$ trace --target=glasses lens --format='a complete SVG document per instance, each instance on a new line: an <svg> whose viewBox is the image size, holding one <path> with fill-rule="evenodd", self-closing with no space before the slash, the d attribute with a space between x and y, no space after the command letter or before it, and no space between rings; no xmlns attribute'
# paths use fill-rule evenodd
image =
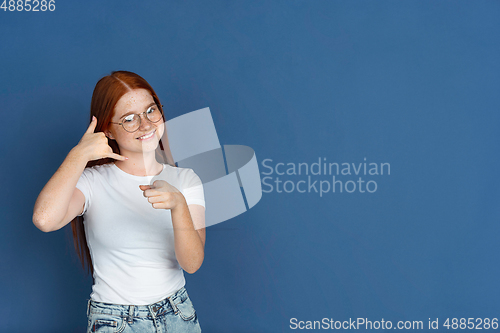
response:
<svg viewBox="0 0 500 333"><path fill-rule="evenodd" d="M147 118L152 122L158 122L162 117L161 112L158 107L157 105L150 107L146 112Z"/></svg>
<svg viewBox="0 0 500 333"><path fill-rule="evenodd" d="M133 132L137 130L140 126L140 118L137 114L133 114L123 120L122 124L124 128L127 132Z"/></svg>

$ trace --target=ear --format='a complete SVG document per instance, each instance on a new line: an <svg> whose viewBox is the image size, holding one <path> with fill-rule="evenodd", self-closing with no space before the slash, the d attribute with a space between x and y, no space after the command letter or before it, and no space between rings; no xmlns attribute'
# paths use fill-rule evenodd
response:
<svg viewBox="0 0 500 333"><path fill-rule="evenodd" d="M114 139L113 135L108 130L104 130L106 131L103 131L106 137L108 137L110 139Z"/></svg>

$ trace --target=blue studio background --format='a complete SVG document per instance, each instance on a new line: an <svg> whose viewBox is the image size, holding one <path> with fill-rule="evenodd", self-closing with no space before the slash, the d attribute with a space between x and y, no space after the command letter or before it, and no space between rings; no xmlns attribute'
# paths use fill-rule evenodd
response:
<svg viewBox="0 0 500 333"><path fill-rule="evenodd" d="M209 106L222 144L240 144L254 148L259 165L265 193L258 205L238 217L208 228L204 265L193 275L186 274L187 286L204 332L293 332L292 317L298 321L366 319L373 321L422 321L427 332L429 317L441 326L447 318L499 318L499 181L495 171L499 161L499 66L500 1L280 1L56 1L55 12L0 11L0 35L1 180L0 332L85 332L86 310L92 280L82 269L73 248L69 225L53 233L42 233L31 223L32 209L38 193L88 127L90 100L96 81L113 70L130 70L142 75L155 88L170 118ZM389 163L390 173L347 175L286 174L294 164L319 162L373 166ZM318 194L307 178L313 181L352 181L347 189ZM371 180L370 191L351 190L361 176L365 183ZM288 182L287 193L276 181Z"/></svg>

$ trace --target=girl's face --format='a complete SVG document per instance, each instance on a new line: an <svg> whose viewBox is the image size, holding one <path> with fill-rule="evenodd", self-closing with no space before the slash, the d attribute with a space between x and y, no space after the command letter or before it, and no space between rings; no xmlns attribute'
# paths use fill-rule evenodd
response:
<svg viewBox="0 0 500 333"><path fill-rule="evenodd" d="M120 149L120 154L126 156L132 153L142 153L154 151L157 147L160 139L164 133L164 122L162 117L158 122L154 123L148 120L146 116L146 111L151 112L155 106L158 109L152 96L148 90L142 89L133 89L121 97L117 103L114 110L114 114L108 129L105 133L108 137L116 141ZM129 121L133 114L140 116L140 127L134 132L128 132L120 125L115 123L123 123Z"/></svg>

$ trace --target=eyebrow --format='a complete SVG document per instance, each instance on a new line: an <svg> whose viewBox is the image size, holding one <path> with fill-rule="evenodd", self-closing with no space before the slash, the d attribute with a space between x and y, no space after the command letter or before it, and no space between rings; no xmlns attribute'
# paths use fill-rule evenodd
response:
<svg viewBox="0 0 500 333"><path fill-rule="evenodd" d="M132 111L130 111L128 112L118 119L120 119L120 120L127 116L131 114L138 114ZM152 106L158 105L154 102L153 102L147 106L146 107L146 111Z"/></svg>

